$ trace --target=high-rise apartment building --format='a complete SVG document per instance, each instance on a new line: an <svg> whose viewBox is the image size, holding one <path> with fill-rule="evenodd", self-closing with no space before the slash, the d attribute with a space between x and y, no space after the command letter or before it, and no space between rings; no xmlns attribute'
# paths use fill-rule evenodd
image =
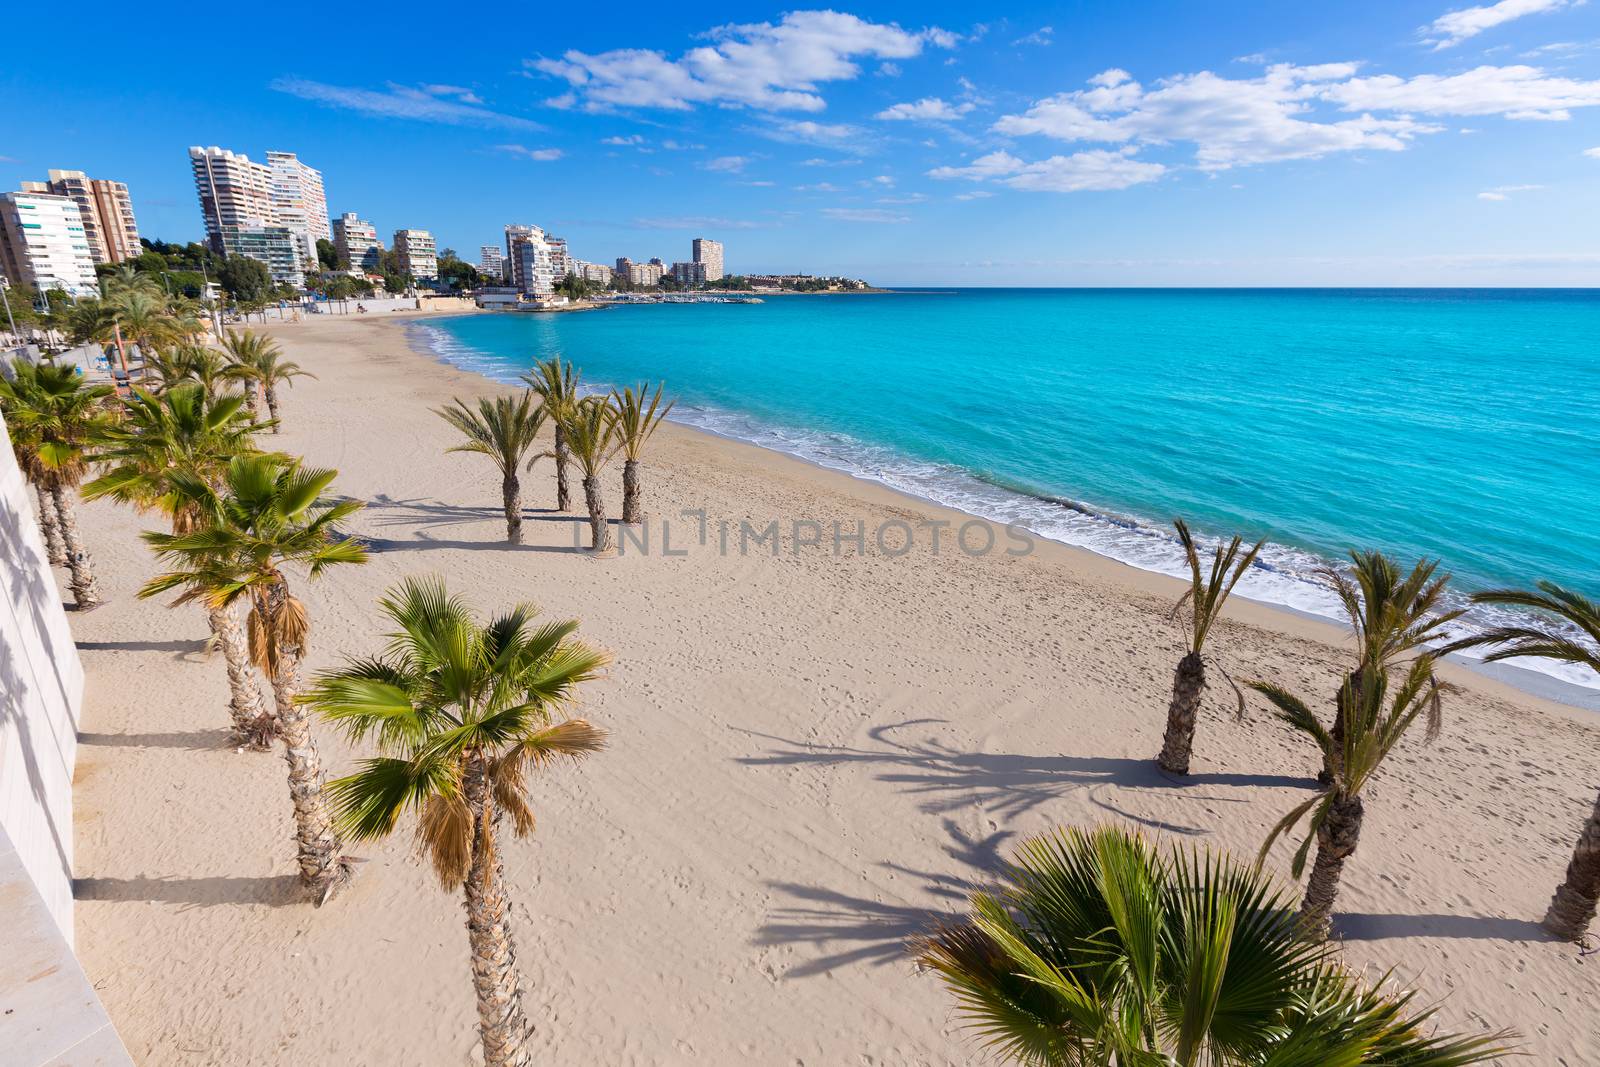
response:
<svg viewBox="0 0 1600 1067"><path fill-rule="evenodd" d="M550 253L552 278L557 282L562 281L571 270L571 259L568 254L567 243L565 238L546 235L545 241Z"/></svg>
<svg viewBox="0 0 1600 1067"><path fill-rule="evenodd" d="M722 242L703 238L695 238L692 242L692 262L704 265L705 281L721 280L724 276L724 252Z"/></svg>
<svg viewBox="0 0 1600 1067"><path fill-rule="evenodd" d="M507 258L507 281L522 292L539 297L553 295L556 279L550 246L542 229L536 226L509 225L505 227Z"/></svg>
<svg viewBox="0 0 1600 1067"><path fill-rule="evenodd" d="M377 271L380 266L383 246L372 223L362 219L352 212L346 212L332 224L334 242L340 256L355 270Z"/></svg>
<svg viewBox="0 0 1600 1067"><path fill-rule="evenodd" d="M613 276L612 268L602 263L581 263L581 277L589 283L601 286L609 286Z"/></svg>
<svg viewBox="0 0 1600 1067"><path fill-rule="evenodd" d="M67 196L77 204L90 253L96 264L119 263L137 257L142 251L133 210L126 184L106 179L90 179L83 171L51 169L46 182L22 182L22 191Z"/></svg>
<svg viewBox="0 0 1600 1067"><path fill-rule="evenodd" d="M674 262L670 269L671 276L683 286L688 287L703 285L706 280L706 269L704 263L690 262Z"/></svg>
<svg viewBox="0 0 1600 1067"><path fill-rule="evenodd" d="M74 197L27 190L0 195L0 271L10 283L31 285L42 292L60 288L72 296L97 295L98 281L81 211Z"/></svg>
<svg viewBox="0 0 1600 1067"><path fill-rule="evenodd" d="M319 171L301 162L295 153L268 150L266 165L270 173L270 196L274 223L291 231L300 245L307 264L314 267L317 261L317 240L328 240L332 237L322 176Z"/></svg>
<svg viewBox="0 0 1600 1067"><path fill-rule="evenodd" d="M396 255L399 268L402 273L407 273L417 280L434 280L438 278L437 252L434 239L429 231L416 229L400 229L395 231L392 248Z"/></svg>
<svg viewBox="0 0 1600 1067"><path fill-rule="evenodd" d="M480 247L480 255L479 268L481 274L487 279L493 281L504 280L505 256L497 245L485 245Z"/></svg>
<svg viewBox="0 0 1600 1067"><path fill-rule="evenodd" d="M626 269L629 282L635 286L658 286L665 271L664 265L658 261L643 264L633 263Z"/></svg>
<svg viewBox="0 0 1600 1067"><path fill-rule="evenodd" d="M188 150L204 219L208 242L215 253L228 254L223 239L223 231L228 228L255 229L275 225L276 219L272 199L272 175L269 167L252 161L246 156L216 147L203 148L196 146Z"/></svg>

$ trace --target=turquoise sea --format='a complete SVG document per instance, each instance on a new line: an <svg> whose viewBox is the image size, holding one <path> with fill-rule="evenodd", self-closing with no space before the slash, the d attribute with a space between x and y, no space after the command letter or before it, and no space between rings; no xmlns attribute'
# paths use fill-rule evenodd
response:
<svg viewBox="0 0 1600 1067"><path fill-rule="evenodd" d="M774 297L759 305L648 305L569 315L496 314L431 320L413 327L422 342L450 362L510 383L537 359L562 353L596 386L665 378L682 422L766 446L1153 570L1176 574L1180 561L1168 521L1180 515L1206 535L1265 537L1271 544L1241 593L1315 614L1338 615L1331 597L1311 572L1355 547L1377 547L1405 558L1439 556L1462 592L1546 578L1600 597L1600 290L1006 290L984 289L883 295ZM1596 688L1600 678L1550 667L1556 676Z"/></svg>

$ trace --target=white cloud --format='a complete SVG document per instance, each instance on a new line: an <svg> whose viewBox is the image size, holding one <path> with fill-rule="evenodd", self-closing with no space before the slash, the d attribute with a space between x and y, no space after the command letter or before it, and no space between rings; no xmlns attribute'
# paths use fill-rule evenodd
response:
<svg viewBox="0 0 1600 1067"><path fill-rule="evenodd" d="M910 217L883 209L853 208L824 208L821 214L836 220L864 223L887 224L906 223L910 221Z"/></svg>
<svg viewBox="0 0 1600 1067"><path fill-rule="evenodd" d="M1543 189L1544 185L1534 184L1500 186L1477 194L1478 199L1488 201L1506 201L1512 194Z"/></svg>
<svg viewBox="0 0 1600 1067"><path fill-rule="evenodd" d="M888 175L877 175L871 180L876 184L884 186L891 186L895 183L894 178Z"/></svg>
<svg viewBox="0 0 1600 1067"><path fill-rule="evenodd" d="M1432 44L1436 51L1452 47L1499 25L1528 15L1551 12L1573 5L1567 0L1500 0L1494 4L1467 8L1447 13L1420 31L1425 43Z"/></svg>
<svg viewBox="0 0 1600 1067"><path fill-rule="evenodd" d="M677 151L700 150L705 148L705 145L696 143L680 142L673 139L666 139L661 142L661 148L671 151Z"/></svg>
<svg viewBox="0 0 1600 1067"><path fill-rule="evenodd" d="M564 152L558 148L543 148L535 149L519 144L502 144L495 146L496 150L519 156L536 161L552 161L562 158Z"/></svg>
<svg viewBox="0 0 1600 1067"><path fill-rule="evenodd" d="M955 195L954 199L961 201L967 201L991 198L997 194L986 190L975 190Z"/></svg>
<svg viewBox="0 0 1600 1067"><path fill-rule="evenodd" d="M881 120L933 122L953 122L973 110L976 105L970 101L953 105L939 98L928 97L909 103L897 103L879 112L875 117Z"/></svg>
<svg viewBox="0 0 1600 1067"><path fill-rule="evenodd" d="M594 54L569 49L560 59L537 59L528 64L543 73L566 80L593 107L646 107L686 110L698 104L722 104L776 110L820 111L826 106L817 88L820 83L855 79L861 72L856 59L867 58L889 61L919 56L926 43L941 48L953 48L959 38L941 29L908 31L893 23L879 24L835 11L798 11L786 13L780 21L719 26L706 34L712 43L694 48L673 60L661 52L638 49L620 49Z"/></svg>
<svg viewBox="0 0 1600 1067"><path fill-rule="evenodd" d="M423 91L435 96L447 96L454 97L462 103L472 105L480 105L484 102L470 89L463 87L444 84L432 84L422 86Z"/></svg>
<svg viewBox="0 0 1600 1067"><path fill-rule="evenodd" d="M632 223L634 227L644 229L679 230L701 230L726 229L747 230L757 228L758 224L752 221L702 216L637 218Z"/></svg>
<svg viewBox="0 0 1600 1067"><path fill-rule="evenodd" d="M820 182L811 184L796 186L796 191L809 192L813 192L834 193L842 191L840 187L828 182Z"/></svg>
<svg viewBox="0 0 1600 1067"><path fill-rule="evenodd" d="M1011 42L1015 46L1024 46L1028 45L1047 46L1053 43L1053 27L1048 25Z"/></svg>
<svg viewBox="0 0 1600 1067"><path fill-rule="evenodd" d="M750 132L779 142L840 148L851 150L849 146L863 137L866 132L863 128L846 123L821 123L811 120L790 120L774 119L764 125L752 127Z"/></svg>
<svg viewBox="0 0 1600 1067"><path fill-rule="evenodd" d="M749 157L734 155L728 155L714 158L704 163L702 168L709 171L739 173L751 161Z"/></svg>
<svg viewBox="0 0 1600 1067"><path fill-rule="evenodd" d="M646 143L646 139L640 135L630 135L628 136L611 136L602 139L600 143L605 145L622 147L627 146L639 146Z"/></svg>
<svg viewBox="0 0 1600 1067"><path fill-rule="evenodd" d="M1035 162L1028 162L1005 151L997 151L981 157L962 167L940 167L928 172L930 177L949 180L995 181L1019 190L1061 192L1118 190L1158 179L1168 170L1164 165L1134 158L1135 149L1130 147L1119 150L1087 150L1067 156L1059 155Z"/></svg>
<svg viewBox="0 0 1600 1067"><path fill-rule="evenodd" d="M389 83L383 91L337 86L299 78L281 78L270 83L273 90L329 106L381 117L399 118L461 126L538 130L544 127L528 119L496 112L479 106L475 95L469 103L460 94L467 91L448 86L412 87ZM429 90L452 90L448 93L436 93Z"/></svg>
<svg viewBox="0 0 1600 1067"><path fill-rule="evenodd" d="M1584 150L1582 154L1586 157L1596 159L1600 159L1600 146L1595 147Z"/></svg>
<svg viewBox="0 0 1600 1067"><path fill-rule="evenodd" d="M829 159L818 157L814 157L802 161L801 165L813 167L831 167L859 165L863 160L854 158L834 159Z"/></svg>
<svg viewBox="0 0 1600 1067"><path fill-rule="evenodd" d="M1309 115L1315 99L1356 72L1356 64L1340 63L1301 67L1284 64L1272 66L1259 78L1228 79L1207 71L1167 78L1148 89L1115 68L1091 79L1091 89L1066 92L1037 102L1023 114L1003 116L994 126L997 132L1014 136L1034 134L1065 140L1158 144L1182 142L1194 144L1196 164L1207 171L1270 161L1319 157L1334 152L1362 149L1402 150L1412 137L1436 129L1406 116L1375 118L1370 115L1339 121L1317 121Z"/></svg>
<svg viewBox="0 0 1600 1067"><path fill-rule="evenodd" d="M916 193L910 195L894 197L879 197L873 202L888 205L907 205L925 202L929 198L924 194Z"/></svg>
<svg viewBox="0 0 1600 1067"><path fill-rule="evenodd" d="M1387 75L1351 79L1326 88L1322 96L1349 111L1383 110L1459 116L1502 115L1509 119L1563 121L1570 118L1570 109L1600 106L1600 81L1585 81L1547 75L1538 67L1519 65L1499 67L1484 65L1456 75L1420 75L1408 79Z"/></svg>

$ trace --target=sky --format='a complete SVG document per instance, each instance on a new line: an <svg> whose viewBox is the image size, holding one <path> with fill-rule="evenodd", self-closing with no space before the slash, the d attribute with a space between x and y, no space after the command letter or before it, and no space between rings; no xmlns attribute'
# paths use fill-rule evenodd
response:
<svg viewBox="0 0 1600 1067"><path fill-rule="evenodd" d="M8 189L57 167L127 182L143 236L182 241L204 235L186 148L214 144L263 160L268 149L293 151L323 173L332 215L354 210L386 236L399 227L425 228L471 261L511 223L535 223L564 238L579 259L688 259L693 236L723 240L729 271L852 274L882 285L1334 285L1589 286L1600 284L1600 1L1508 0L1471 6L1439 0L1304 4L1128 1L1116 4L842 4L837 9L740 4L735 23L708 6L509 4L450 9L392 3L319 22L309 12L264 24L257 8L209 7L205 18L154 19L134 4L78 12L120 59L0 64L0 182Z"/></svg>

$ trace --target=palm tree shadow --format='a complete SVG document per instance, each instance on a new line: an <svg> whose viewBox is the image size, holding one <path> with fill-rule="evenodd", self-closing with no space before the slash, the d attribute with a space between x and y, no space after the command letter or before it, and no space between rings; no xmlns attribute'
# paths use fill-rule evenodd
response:
<svg viewBox="0 0 1600 1067"><path fill-rule="evenodd" d="M134 878L78 878L73 880L73 897L79 901L155 902L197 907L258 904L277 907L311 902L296 875L281 875L255 878L218 876L195 878L138 877Z"/></svg>
<svg viewBox="0 0 1600 1067"><path fill-rule="evenodd" d="M1334 915L1334 931L1343 941L1367 941L1414 937L1471 940L1496 940L1512 942L1550 942L1558 939L1535 921L1501 917L1447 914L1419 914L1344 913Z"/></svg>
<svg viewBox="0 0 1600 1067"><path fill-rule="evenodd" d="M809 942L825 953L787 969L785 977L801 978L825 974L839 967L862 963L880 967L907 959L907 941L931 929L951 911L964 905L973 890L1005 866L998 849L1013 833L1001 830L981 838L968 835L949 818L941 821L952 842L943 849L975 878L912 869L901 864L883 863L879 867L920 884L924 893L935 898L947 908L894 904L819 887L783 882L768 883L769 887L795 900L793 905L774 909L752 943L767 947Z"/></svg>
<svg viewBox="0 0 1600 1067"><path fill-rule="evenodd" d="M513 544L503 540L493 541L477 541L451 540L419 535L416 539L403 540L365 537L360 538L373 553L381 553L426 551L441 549L455 549L469 551L502 551L520 553L588 554L588 547L582 546Z"/></svg>
<svg viewBox="0 0 1600 1067"><path fill-rule="evenodd" d="M191 732L152 733L135 733L119 734L80 732L77 737L80 744L94 746L140 748L163 748L193 751L212 751L234 747L229 731L221 728Z"/></svg>
<svg viewBox="0 0 1600 1067"><path fill-rule="evenodd" d="M75 646L81 651L138 651L171 652L183 655L205 652L208 647L208 641L202 640L138 641L78 641Z"/></svg>
<svg viewBox="0 0 1600 1067"><path fill-rule="evenodd" d="M780 745L763 755L737 758L737 762L750 766L865 763L883 767L876 779L923 798L919 806L925 813L940 814L977 804L1006 818L1026 814L1074 789L1105 786L1139 789L1189 790L1200 786L1317 788L1314 779L1271 774L1201 773L1178 779L1161 772L1152 759L1066 755L1031 755L959 751L934 738L907 740L899 734L913 727L943 723L936 719L916 719L873 727L868 733L879 747L863 748L813 744L742 730ZM1204 831L1147 820L1119 810L1091 795L1095 803L1120 815L1176 832L1195 833ZM1243 798L1206 794L1202 798L1222 802L1239 802Z"/></svg>
<svg viewBox="0 0 1600 1067"><path fill-rule="evenodd" d="M384 494L380 494L365 504L368 511L381 514L375 520L377 525L387 527L400 526L437 528L503 521L504 513L502 507L454 505L435 500L397 500ZM523 507L523 520L580 522L587 523L587 514L578 512L559 512L553 508Z"/></svg>

